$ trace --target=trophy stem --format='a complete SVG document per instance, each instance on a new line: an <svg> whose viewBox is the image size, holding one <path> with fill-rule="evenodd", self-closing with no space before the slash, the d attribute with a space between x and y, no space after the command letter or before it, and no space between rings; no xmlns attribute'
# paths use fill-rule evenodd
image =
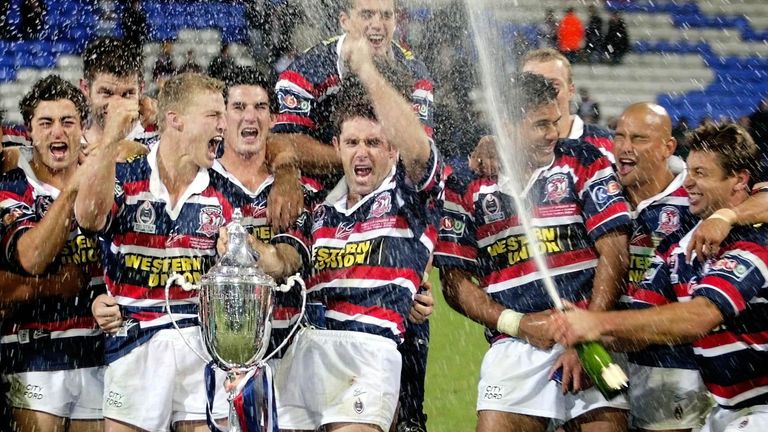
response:
<svg viewBox="0 0 768 432"><path fill-rule="evenodd" d="M234 401L236 394L236 390L232 389L234 390L230 391L228 396L229 408L228 420L229 426L229 432L242 432L240 426L239 420L236 413L235 408Z"/></svg>

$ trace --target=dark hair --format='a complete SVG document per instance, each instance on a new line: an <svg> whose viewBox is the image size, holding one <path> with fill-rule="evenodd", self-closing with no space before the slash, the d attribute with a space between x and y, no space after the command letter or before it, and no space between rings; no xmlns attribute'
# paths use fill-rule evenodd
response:
<svg viewBox="0 0 768 432"><path fill-rule="evenodd" d="M558 94L558 90L550 80L540 75L528 72L523 72L514 76L512 80L514 88L517 94L519 105L522 111L520 114L525 115L525 113L536 109L544 105L555 102Z"/></svg>
<svg viewBox="0 0 768 432"><path fill-rule="evenodd" d="M243 66L237 66L228 70L222 75L222 80L225 84L224 92L225 102L228 102L229 92L230 88L240 86L254 86L261 87L267 94L271 112L277 112L277 104L275 98L274 87L274 83L257 69L253 67Z"/></svg>
<svg viewBox="0 0 768 432"><path fill-rule="evenodd" d="M333 114L333 119L336 137L340 135L341 127L345 121L351 118L360 117L378 122L373 105L365 88L357 76L351 75L344 78L341 88L337 96ZM409 102L413 91L413 82L410 72L401 65L388 60L375 59L374 61L378 70L386 81L391 84L396 91Z"/></svg>
<svg viewBox="0 0 768 432"><path fill-rule="evenodd" d="M51 75L37 81L28 93L23 97L19 103L19 109L22 115L26 127L31 130L31 121L34 115L35 110L41 102L46 101L69 100L74 104L80 117L81 123L89 116L89 107L85 96L80 89L57 75Z"/></svg>
<svg viewBox="0 0 768 432"><path fill-rule="evenodd" d="M728 175L732 175L740 171L745 170L749 172L751 176L756 174L758 168L759 150L750 134L741 126L731 123L722 123L720 124L706 124L695 129L688 135L687 142L690 151L705 151L717 153L720 165Z"/></svg>
<svg viewBox="0 0 768 432"><path fill-rule="evenodd" d="M134 44L128 41L112 37L103 37L94 40L89 43L85 49L82 56L83 62L83 73L85 78L89 83L94 81L96 75L100 73L105 73L114 75L121 78L125 78L136 75L140 83L143 82L143 54L139 48Z"/></svg>
<svg viewBox="0 0 768 432"><path fill-rule="evenodd" d="M357 0L338 0L338 9L339 13L342 12L348 12L352 10L355 6L355 4ZM395 10L397 10L398 2L398 0L393 0L393 5Z"/></svg>

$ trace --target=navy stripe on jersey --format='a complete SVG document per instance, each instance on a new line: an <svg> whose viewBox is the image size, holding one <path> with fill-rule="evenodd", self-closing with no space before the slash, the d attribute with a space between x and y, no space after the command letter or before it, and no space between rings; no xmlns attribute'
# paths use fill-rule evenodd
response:
<svg viewBox="0 0 768 432"><path fill-rule="evenodd" d="M629 208L609 161L594 147L579 141L568 140L557 143L553 164L535 172L526 191L528 201L533 203L532 220L541 250L562 297L583 306L591 296L592 280L598 259L593 242L610 231L628 231L630 226ZM543 287L542 276L536 267L512 199L501 192L495 180L474 178L464 179L452 176L447 183L445 204L440 223L439 241L435 254L435 264L442 269L456 268L465 270L479 278L480 284L493 300L509 308L525 313L549 309L553 306ZM499 335L494 331L488 337L494 338Z"/></svg>
<svg viewBox="0 0 768 432"><path fill-rule="evenodd" d="M71 297L45 297L19 303L15 306L13 316L3 321L0 342L3 348L3 363L13 371L36 370L64 370L82 367L98 366L103 364L103 335L92 316L90 308L93 298L104 292L100 251L95 237L84 235L74 224L63 248L45 271L50 274L55 273L63 265L73 264L80 266L85 274L92 277L86 281L79 293ZM26 157L22 154L18 167L0 177L0 262L4 268L12 270L20 274L26 274L17 259L16 249L18 239L42 220L58 194L58 190L35 179Z"/></svg>
<svg viewBox="0 0 768 432"><path fill-rule="evenodd" d="M668 266L672 250L678 250L675 244L694 227L698 219L691 214L688 207L688 196L682 184L686 173L681 173L674 178L664 191L639 203L636 209L632 211L633 221L633 233L630 239L630 264L627 283L627 295L622 297L622 302L626 307L638 309L661 305L677 301L680 290L687 290L688 283L696 273L690 267ZM642 350L628 353L628 361L645 366L687 369L697 369L692 348L688 343L681 345L652 345ZM675 254L673 260L684 259L684 255ZM646 274L652 276L652 280L644 281ZM658 288L650 289L642 284L655 286ZM661 249L656 256L657 248L661 245ZM671 279L676 280L673 285Z"/></svg>
<svg viewBox="0 0 768 432"><path fill-rule="evenodd" d="M415 185L406 178L402 163L387 177L379 188L366 196L352 208L346 209L346 184L342 182L314 212L312 218L299 228L296 238L305 238L312 255L313 270L306 283L313 301L325 304L325 326L330 329L366 332L379 335L401 342L405 324L415 293L419 287L436 240L436 223L441 203L443 166L433 145L425 177Z"/></svg>

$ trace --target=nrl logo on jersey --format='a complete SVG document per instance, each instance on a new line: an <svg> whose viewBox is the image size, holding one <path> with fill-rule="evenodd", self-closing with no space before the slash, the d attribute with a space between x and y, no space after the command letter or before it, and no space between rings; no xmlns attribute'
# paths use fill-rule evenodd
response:
<svg viewBox="0 0 768 432"><path fill-rule="evenodd" d="M676 231L680 228L680 214L678 209L674 207L670 206L664 206L661 210L659 217L659 221L657 231L669 235Z"/></svg>
<svg viewBox="0 0 768 432"><path fill-rule="evenodd" d="M381 217L391 210L391 204L392 198L390 193L383 193L377 196L372 206L369 214L369 218L377 218Z"/></svg>
<svg viewBox="0 0 768 432"><path fill-rule="evenodd" d="M145 233L154 234L156 230L155 222L156 218L156 214L153 206L151 202L146 199L144 202L137 210L133 226L135 231Z"/></svg>
<svg viewBox="0 0 768 432"><path fill-rule="evenodd" d="M200 210L199 219L199 227L196 232L204 235L208 237L212 237L217 233L219 228L225 223L221 208L215 207L205 207Z"/></svg>

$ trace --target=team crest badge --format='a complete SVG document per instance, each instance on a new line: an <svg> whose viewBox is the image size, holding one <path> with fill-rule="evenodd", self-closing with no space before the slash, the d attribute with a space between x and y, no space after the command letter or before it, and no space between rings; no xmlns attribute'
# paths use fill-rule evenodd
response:
<svg viewBox="0 0 768 432"><path fill-rule="evenodd" d="M545 193L544 202L558 203L567 196L568 190L568 178L563 174L555 174L547 179L545 187L546 195Z"/></svg>
<svg viewBox="0 0 768 432"><path fill-rule="evenodd" d="M486 221L491 222L497 221L502 219L501 208L500 204L497 198L492 194L487 194L483 199L482 204L482 208L484 212Z"/></svg>
<svg viewBox="0 0 768 432"><path fill-rule="evenodd" d="M217 233L219 228L224 225L224 219L221 208L216 207L205 207L201 209L199 217L199 227L196 232L212 238Z"/></svg>
<svg viewBox="0 0 768 432"><path fill-rule="evenodd" d="M659 217L659 222L658 227L656 231L661 232L668 235L676 231L680 228L680 214L678 209L674 207L670 206L666 206L661 209Z"/></svg>
<svg viewBox="0 0 768 432"><path fill-rule="evenodd" d="M355 413L360 414L364 413L364 405L360 397L358 397L354 402L353 408L354 408Z"/></svg>
<svg viewBox="0 0 768 432"><path fill-rule="evenodd" d="M156 214L151 202L146 199L141 206L140 205L136 213L134 225L134 230L138 232L154 234L156 230L155 222L156 218Z"/></svg>
<svg viewBox="0 0 768 432"><path fill-rule="evenodd" d="M391 195L388 193L383 193L377 196L372 206L369 214L369 218L377 218L381 217L391 210Z"/></svg>
<svg viewBox="0 0 768 432"><path fill-rule="evenodd" d="M325 218L326 214L326 210L324 206L320 206L315 209L312 216L313 220L313 224L311 229L313 233L314 232L319 229L323 225Z"/></svg>

